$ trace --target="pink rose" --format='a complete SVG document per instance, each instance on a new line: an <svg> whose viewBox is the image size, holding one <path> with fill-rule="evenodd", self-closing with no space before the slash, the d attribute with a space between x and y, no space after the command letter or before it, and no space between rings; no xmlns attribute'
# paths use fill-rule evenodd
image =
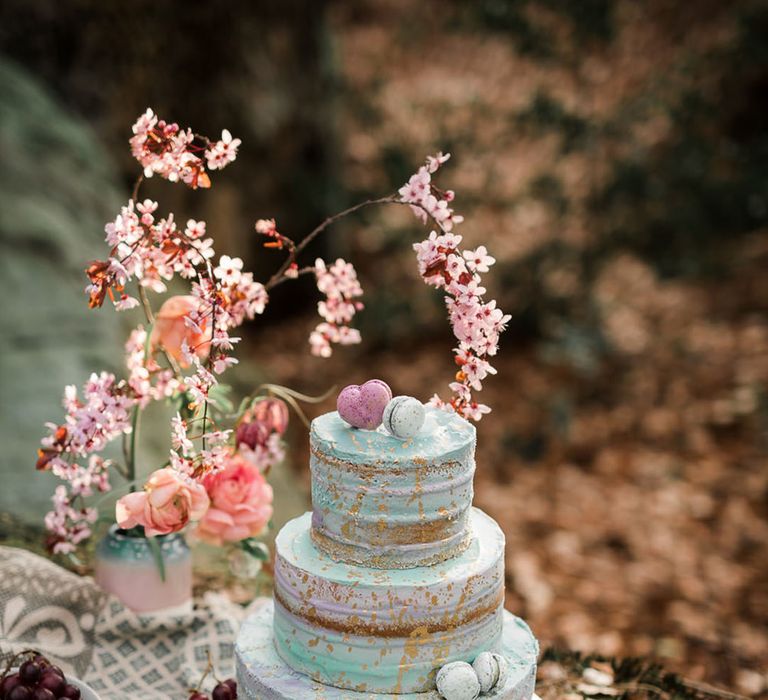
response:
<svg viewBox="0 0 768 700"><path fill-rule="evenodd" d="M144 486L144 491L127 494L120 498L116 505L116 519L119 526L126 529L139 525L144 526L146 536L163 535L179 531L190 521L196 521L203 517L208 509L210 501L204 486L183 474L171 468L164 468L154 472Z"/></svg>
<svg viewBox="0 0 768 700"><path fill-rule="evenodd" d="M220 545L224 542L232 542L259 535L264 531L273 513L272 503L273 490L257 467L242 457L235 454L228 459L227 465L223 470L205 477L204 483L211 501L211 506L198 525L197 534L204 540L212 544Z"/></svg>
<svg viewBox="0 0 768 700"><path fill-rule="evenodd" d="M200 300L196 297L189 295L179 295L168 298L161 306L156 316L150 339L150 348L152 352L161 347L184 367L190 364L184 360L181 348L185 339L191 352L201 358L206 356L210 347L210 330L206 329L207 323L202 323L202 332L199 332L185 322L185 317L200 308Z"/></svg>

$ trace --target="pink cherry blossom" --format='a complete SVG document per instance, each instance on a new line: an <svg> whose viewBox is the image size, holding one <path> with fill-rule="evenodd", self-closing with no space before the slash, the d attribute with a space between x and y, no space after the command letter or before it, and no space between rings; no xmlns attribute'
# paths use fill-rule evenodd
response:
<svg viewBox="0 0 768 700"><path fill-rule="evenodd" d="M464 251L463 256L467 262L467 265L471 271L480 273L481 272L488 272L490 267L497 261L492 256L488 255L486 247L481 245L474 250Z"/></svg>
<svg viewBox="0 0 768 700"><path fill-rule="evenodd" d="M252 446L245 443L239 443L238 448L239 454L254 465L265 474L275 465L281 463L285 458L285 446L278 433L273 433L262 443L257 443Z"/></svg>
<svg viewBox="0 0 768 700"><path fill-rule="evenodd" d="M243 261L239 258L232 258L224 254L220 259L219 264L214 270L214 275L221 280L223 285L234 285L238 283L242 275Z"/></svg>
<svg viewBox="0 0 768 700"><path fill-rule="evenodd" d="M194 450L194 445L188 437L186 423L178 413L171 419L171 441L173 449L180 452L185 456L190 455Z"/></svg>
<svg viewBox="0 0 768 700"><path fill-rule="evenodd" d="M216 377L201 364L199 360L195 357L195 370L193 374L185 377L183 381L185 387L191 399L190 406L194 407L199 406L206 402L211 388L218 383Z"/></svg>
<svg viewBox="0 0 768 700"><path fill-rule="evenodd" d="M257 233L268 236L274 236L277 231L276 226L276 222L274 218L270 219L260 219L255 222L255 229Z"/></svg>
<svg viewBox="0 0 768 700"><path fill-rule="evenodd" d="M52 510L46 514L44 522L49 533L48 546L51 551L56 554L68 554L74 552L77 545L92 535L90 526L97 520L97 511L92 508L76 508L73 504L73 497L67 491L66 486L58 485L52 498L54 506Z"/></svg>
<svg viewBox="0 0 768 700"><path fill-rule="evenodd" d="M168 123L158 118L150 108L133 125L133 136L130 140L132 154L140 163L144 169L144 177L150 177L156 174L173 182L180 181L193 188L202 187L210 187L210 179L205 171L206 164L209 169L215 170L221 169L236 159L237 150L241 143L240 139L233 138L229 131L224 129L220 140L213 142L196 137L190 129L181 129L176 123Z"/></svg>
<svg viewBox="0 0 768 700"><path fill-rule="evenodd" d="M318 324L310 336L310 345L312 354L322 357L329 357L332 353L331 343L348 345L361 342L359 331L348 326L356 313L363 308L362 303L354 300L362 296L363 292L353 265L340 258L328 267L322 259L317 258L314 268L318 289L327 297L318 303L318 312L325 322Z"/></svg>
<svg viewBox="0 0 768 700"><path fill-rule="evenodd" d="M442 191L433 184L432 176L451 155L440 153L427 159L426 165L420 168L399 191L400 201L410 204L419 219L426 223L429 218L438 226L439 232L431 231L427 239L414 244L419 272L428 285L445 290L446 305L454 334L460 345L454 350L456 363L459 367L456 380L449 385L454 395L450 402L445 402L436 395L431 401L431 405L456 411L466 418L478 420L492 409L473 400L472 390L480 391L486 377L497 372L485 358L496 354L500 335L510 318L496 307L496 301L484 302L482 297L486 292L479 273L488 272L495 260L482 245L473 250L461 251L459 247L463 237L452 232L452 228L463 222L463 217L456 214L450 204L456 198L452 190ZM320 339L316 339L319 352L327 352Z"/></svg>
<svg viewBox="0 0 768 700"><path fill-rule="evenodd" d="M222 138L211 146L206 152L206 158L209 169L214 170L221 169L235 160L237 154L237 150L241 143L241 140L237 138L233 139L232 134L225 128L222 132Z"/></svg>

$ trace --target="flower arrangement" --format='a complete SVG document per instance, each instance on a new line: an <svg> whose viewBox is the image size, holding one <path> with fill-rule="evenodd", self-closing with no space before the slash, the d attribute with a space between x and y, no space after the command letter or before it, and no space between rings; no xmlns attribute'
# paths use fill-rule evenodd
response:
<svg viewBox="0 0 768 700"><path fill-rule="evenodd" d="M311 354L329 358L335 345L360 343L360 332L350 325L361 308L362 288L353 265L342 259L299 266L305 247L334 222L366 206L384 204L408 205L423 223L435 226L426 240L413 244L422 280L444 293L448 316L458 343L453 353L459 369L450 385L452 397L444 401L435 394L430 403L477 421L491 409L473 398L487 376L496 372L488 360L497 352L499 337L510 317L497 308L496 301L484 301L481 276L495 261L482 245L473 250L460 250L462 238L454 229L464 220L451 209L455 193L438 189L432 178L450 155L431 156L396 194L359 203L325 220L299 242L278 231L275 219L259 219L254 232L265 239L263 247L287 253L271 278L262 284L243 268L242 259L216 255L204 221L177 223L173 214L159 215L157 202L139 197L142 181L156 175L194 189L212 187L210 174L234 162L241 142L225 129L216 141L162 120L149 110L134 123L130 149L143 168L127 204L106 228L107 259L91 261L86 269L88 306L100 308L108 299L117 311L141 307L145 320L131 332L125 346L126 378L106 372L92 375L79 392L73 385L64 389L64 421L50 424L38 454L37 469L51 471L64 482L55 489L52 511L45 518L53 553L72 553L89 534L98 513L87 499L110 488L110 473L119 472L132 488L137 485L136 442L142 411L153 401L170 401L177 409L170 426L170 451L166 463L150 474L140 490L125 494L117 502L115 516L120 528L142 527L146 537L176 532L193 522L200 537L215 543L240 542L247 552L256 550L253 539L263 533L272 515L272 491L265 478L271 466L283 459L282 436L288 423L288 404L299 410L298 401L313 400L287 388L267 385L242 400L237 411L227 404L220 378L237 360L231 353L240 339L232 332L264 311L272 288L303 275L313 275L322 298L317 307L321 320L308 336ZM150 296L166 293L168 283L177 276L189 282L189 294L167 297L156 311ZM101 456L107 445L122 438L123 461Z"/></svg>

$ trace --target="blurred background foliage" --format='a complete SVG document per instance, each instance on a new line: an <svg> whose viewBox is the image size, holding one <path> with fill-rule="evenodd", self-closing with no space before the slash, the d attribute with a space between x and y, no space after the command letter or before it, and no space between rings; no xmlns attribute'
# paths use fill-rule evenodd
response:
<svg viewBox="0 0 768 700"><path fill-rule="evenodd" d="M485 395L495 412L480 425L476 502L500 521L507 534L508 607L526 617L544 641L607 654L655 655L690 677L727 684L746 694L765 693L768 655L768 273L768 4L756 1L570 0L399 0L188 3L5 0L0 9L0 52L12 71L50 98L50 133L70 119L95 142L93 158L112 163L98 193L79 165L62 163L50 150L16 149L2 182L14 182L45 211L70 187L88 195L77 200L78 259L96 258L105 202L126 196L138 170L127 149L129 126L148 105L162 116L214 136L225 127L244 140L238 161L202 193L152 180L145 191L178 217L205 218L221 252L240 256L263 277L274 269L278 254L261 249L252 231L254 219L275 216L282 232L299 238L324 217L359 200L394 191L431 151L454 153L439 182L455 190L467 245L486 244L499 263L488 277L489 292L513 317ZM366 290L362 346L342 349L328 362L309 357L306 340L317 300L310 279L278 289L265 317L249 329L238 381L243 389L262 377L309 393L381 375L399 392L425 397L444 388L452 375L451 340L440 299L421 286L409 246L425 233L403 207L366 211L336 226L310 253L354 260ZM41 412L55 417L60 384L83 379L82 361L67 379L57 376L14 412L28 430L2 434L15 451L8 473L28 474L21 455L35 450ZM280 522L305 507L306 435L297 421L277 498ZM4 262L14 265L25 249L15 242L29 217L4 183L0 222ZM2 381L8 397L23 393L21 373L9 370L21 330L34 340L41 323L22 314L6 327ZM3 153L33 126L5 88L0 94ZM60 326L51 314L36 347L55 361ZM102 310L86 332L102 334L109 311ZM18 507L38 520L42 506L30 508L13 493ZM31 275L14 282L14 290L41 283ZM32 164L40 183L15 176ZM62 169L71 179L65 187L49 176ZM36 237L32 253L51 256ZM22 293L35 310L45 303ZM96 345L115 348L106 333Z"/></svg>

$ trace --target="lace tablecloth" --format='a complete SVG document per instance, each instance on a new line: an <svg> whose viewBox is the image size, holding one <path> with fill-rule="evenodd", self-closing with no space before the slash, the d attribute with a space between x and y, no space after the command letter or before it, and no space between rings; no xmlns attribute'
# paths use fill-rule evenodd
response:
<svg viewBox="0 0 768 700"><path fill-rule="evenodd" d="M209 593L197 601L191 614L167 616L140 616L124 607L117 599L103 592L90 577L81 577L63 569L44 558L21 549L0 546L0 660L3 664L18 651L31 647L41 651L67 673L82 679L96 690L104 700L181 700L188 697L187 689L197 683L207 663L207 652L211 654L218 677L234 676L234 642L241 621L248 612L221 594Z"/></svg>

